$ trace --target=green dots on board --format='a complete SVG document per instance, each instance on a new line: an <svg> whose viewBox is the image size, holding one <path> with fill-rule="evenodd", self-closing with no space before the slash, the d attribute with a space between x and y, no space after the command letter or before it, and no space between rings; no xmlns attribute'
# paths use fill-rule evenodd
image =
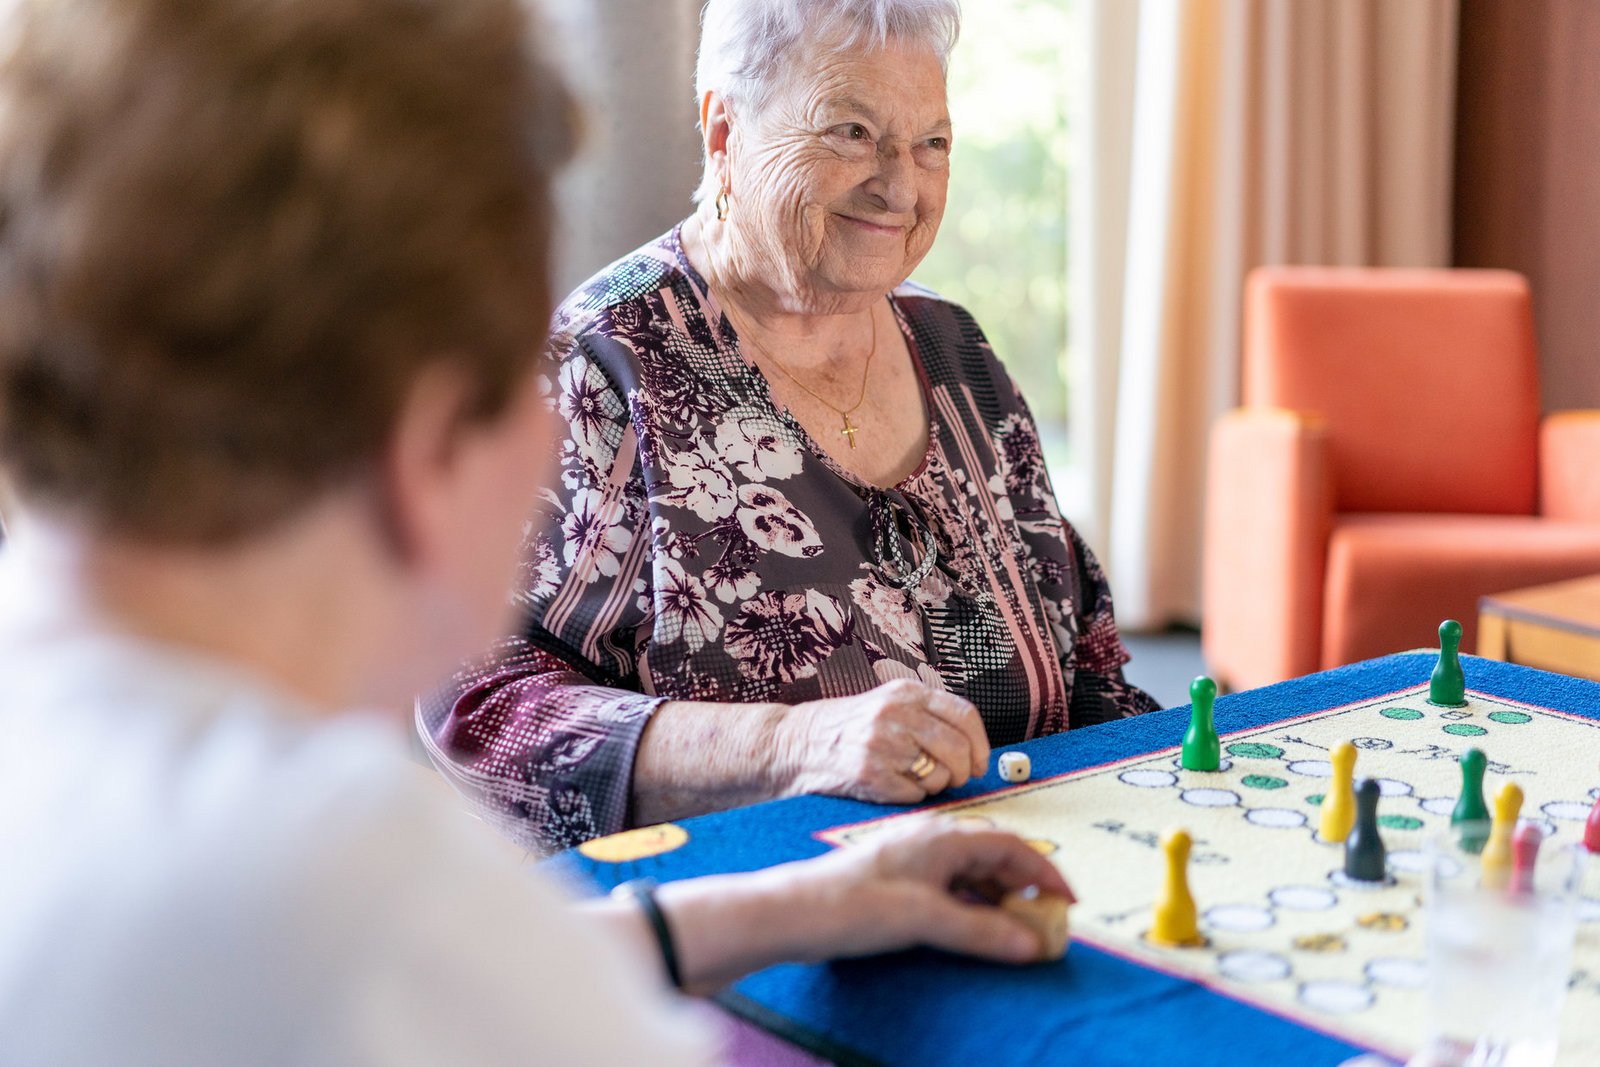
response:
<svg viewBox="0 0 1600 1067"><path fill-rule="evenodd" d="M1245 787L1266 790L1274 790L1286 787L1288 783L1285 779L1266 775L1247 775L1242 780L1241 784Z"/></svg>
<svg viewBox="0 0 1600 1067"><path fill-rule="evenodd" d="M1378 824L1385 828L1404 831L1411 831L1421 829L1424 825L1422 820L1411 816L1392 814L1378 816Z"/></svg>
<svg viewBox="0 0 1600 1067"><path fill-rule="evenodd" d="M1305 798L1308 803L1314 806L1320 806L1323 802L1325 798L1323 794L1312 794Z"/></svg>
<svg viewBox="0 0 1600 1067"><path fill-rule="evenodd" d="M1527 724L1533 717L1525 713L1513 711L1497 711L1489 713L1488 717L1491 721L1502 724L1513 725Z"/></svg>
<svg viewBox="0 0 1600 1067"><path fill-rule="evenodd" d="M1473 737L1485 735L1487 732L1485 728L1470 723L1454 722L1443 727L1443 731L1454 736L1465 737Z"/></svg>
<svg viewBox="0 0 1600 1067"><path fill-rule="evenodd" d="M1226 750L1232 757L1240 758L1278 759L1284 755L1284 749L1270 744L1251 742L1240 742L1227 746Z"/></svg>
<svg viewBox="0 0 1600 1067"><path fill-rule="evenodd" d="M1384 717L1392 720L1413 721L1424 717L1424 713L1414 709L1402 707L1383 708L1380 713Z"/></svg>

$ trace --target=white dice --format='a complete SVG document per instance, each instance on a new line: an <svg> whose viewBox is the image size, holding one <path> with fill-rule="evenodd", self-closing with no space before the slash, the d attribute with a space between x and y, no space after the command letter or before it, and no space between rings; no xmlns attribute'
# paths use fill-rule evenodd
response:
<svg viewBox="0 0 1600 1067"><path fill-rule="evenodd" d="M1031 771L1031 765L1029 757L1022 752L1004 752L1000 755L998 767L1001 778L1008 782L1023 782L1029 779Z"/></svg>

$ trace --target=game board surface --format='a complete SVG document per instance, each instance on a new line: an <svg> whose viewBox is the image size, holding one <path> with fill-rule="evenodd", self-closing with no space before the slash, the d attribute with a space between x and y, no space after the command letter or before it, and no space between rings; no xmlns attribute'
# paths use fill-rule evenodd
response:
<svg viewBox="0 0 1600 1067"><path fill-rule="evenodd" d="M1489 792L1509 775L1527 793L1524 815L1549 821L1557 843L1579 840L1600 775L1600 685L1497 662L1465 657L1470 704L1461 714L1425 703L1433 656L1402 654L1218 699L1215 715L1229 766L1208 775L1175 766L1189 710L1178 708L1026 743L1033 781L1012 787L991 773L927 807L958 817L986 818L1041 843L1068 873L1083 902L1073 909L1074 944L1065 961L1015 969L922 950L864 960L775 967L744 979L721 998L726 1006L842 1064L989 1064L1336 1065L1368 1048L1403 1053L1420 1034L1417 843L1434 827L1445 825L1460 786L1455 757L1474 744L1490 756ZM548 863L600 890L641 875L663 880L756 868L825 851L922 809L888 808L834 798L805 796L605 838ZM1388 779L1380 809L1397 885L1363 890L1330 877L1342 855L1313 838L1328 746L1357 739L1357 775ZM1190 880L1211 945L1195 950L1157 950L1140 940L1162 870L1151 836L1172 825L1186 825L1196 838ZM1564 1064L1600 1063L1600 904L1586 903L1566 1020ZM1600 898L1596 869L1587 895Z"/></svg>
<svg viewBox="0 0 1600 1067"><path fill-rule="evenodd" d="M1074 939L1195 980L1313 1027L1333 1029L1397 1054L1409 1053L1424 1006L1424 948L1420 916L1426 836L1446 829L1462 783L1456 759L1463 742L1493 751L1486 792L1506 777L1519 782L1528 797L1523 816L1545 824L1548 846L1578 842L1598 789L1591 788L1600 751L1600 723L1470 691L1465 709L1430 707L1425 686L1223 737L1223 766L1215 773L1182 770L1174 749L1073 772L936 808L945 814L1010 829L1029 839L1066 871L1081 901L1072 913ZM1358 748L1357 777L1377 777L1383 792L1379 812L1393 884L1354 883L1343 874L1343 850L1316 837L1319 809L1330 775L1329 750L1345 740ZM1162 878L1158 836L1168 826L1186 826L1196 838L1189 875L1208 946L1189 949L1155 947L1144 938ZM1600 987L1580 979L1568 1000L1561 1064L1600 1064ZM1575 971L1600 975L1600 901L1587 900ZM902 814L823 831L822 838L838 845L864 840L908 818ZM1540 750L1573 753L1576 759L1542 760Z"/></svg>

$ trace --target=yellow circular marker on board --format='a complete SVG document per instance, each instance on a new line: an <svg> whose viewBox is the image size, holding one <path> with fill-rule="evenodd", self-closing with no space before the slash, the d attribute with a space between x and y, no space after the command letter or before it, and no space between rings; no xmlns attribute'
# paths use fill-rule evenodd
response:
<svg viewBox="0 0 1600 1067"><path fill-rule="evenodd" d="M676 850L689 841L689 835L681 826L671 823L663 823L633 829L584 842L576 850L585 857L599 862L620 863L650 858Z"/></svg>

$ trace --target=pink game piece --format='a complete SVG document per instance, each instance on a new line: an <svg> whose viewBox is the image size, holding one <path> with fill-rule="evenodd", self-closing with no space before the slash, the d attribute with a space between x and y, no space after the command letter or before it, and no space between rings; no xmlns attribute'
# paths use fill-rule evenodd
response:
<svg viewBox="0 0 1600 1067"><path fill-rule="evenodd" d="M1590 853L1600 853L1600 798L1597 799L1588 817L1584 833L1584 844Z"/></svg>
<svg viewBox="0 0 1600 1067"><path fill-rule="evenodd" d="M1515 830L1512 839L1513 864L1509 885L1510 891L1514 893L1531 893L1534 888L1534 875L1538 852L1544 836L1543 828L1533 823L1524 823Z"/></svg>

